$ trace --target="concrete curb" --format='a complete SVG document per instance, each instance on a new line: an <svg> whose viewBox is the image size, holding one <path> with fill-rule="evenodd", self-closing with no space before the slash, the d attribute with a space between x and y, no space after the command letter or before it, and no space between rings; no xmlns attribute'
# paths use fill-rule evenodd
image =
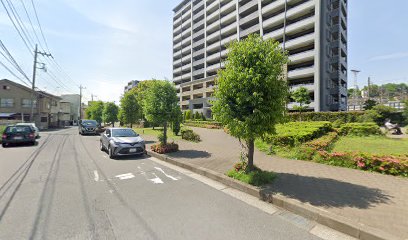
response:
<svg viewBox="0 0 408 240"><path fill-rule="evenodd" d="M147 154L160 160L186 169L209 178L230 187L241 191L256 197L262 200L273 204L281 208L314 221L335 230L361 240L404 240L402 239L375 228L370 227L354 221L326 211L322 210L307 203L303 203L297 200L293 199L277 194L268 193L269 189L263 189L244 183L212 170L185 163L180 162L170 157L150 151L148 151Z"/></svg>

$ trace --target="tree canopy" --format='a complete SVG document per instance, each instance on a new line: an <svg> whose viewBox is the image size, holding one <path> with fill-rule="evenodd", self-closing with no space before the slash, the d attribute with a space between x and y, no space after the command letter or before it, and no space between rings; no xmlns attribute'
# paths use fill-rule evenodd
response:
<svg viewBox="0 0 408 240"><path fill-rule="evenodd" d="M143 111L147 120L161 125L164 127L163 136L164 134L164 139L163 143L166 144L167 142L167 124L173 120L176 114L178 114L180 110L178 104L178 99L176 90L174 86L170 82L163 80L161 81L157 80L152 82L148 89L145 93L143 99Z"/></svg>
<svg viewBox="0 0 408 240"><path fill-rule="evenodd" d="M125 124L130 124L130 126L138 120L140 116L141 110L139 103L137 100L137 96L135 91L129 91L124 94L120 101L120 109L118 118L120 118L121 122Z"/></svg>
<svg viewBox="0 0 408 240"><path fill-rule="evenodd" d="M103 121L107 123L111 123L113 127L116 121L118 121L118 116L119 108L115 103L111 102L106 102L103 111Z"/></svg>
<svg viewBox="0 0 408 240"><path fill-rule="evenodd" d="M98 123L102 123L102 118L104 107L104 103L101 101L92 101L94 102L90 102L88 107L85 112L87 120L88 119L96 120Z"/></svg>
<svg viewBox="0 0 408 240"><path fill-rule="evenodd" d="M248 170L252 170L253 166L253 162L254 142L256 138L264 137L268 133L273 133L275 130L275 125L283 119L286 108L286 103L288 96L288 90L287 83L284 76L284 70L288 60L287 53L282 50L278 42L272 39L264 40L259 36L255 35L251 35L242 41L235 41L228 46L228 50L227 59L225 63L225 69L219 70L216 82L218 87L215 91L215 100L213 104L212 110L216 120L220 122L229 129L230 134L246 142L246 148L247 152L244 156L248 161Z"/></svg>

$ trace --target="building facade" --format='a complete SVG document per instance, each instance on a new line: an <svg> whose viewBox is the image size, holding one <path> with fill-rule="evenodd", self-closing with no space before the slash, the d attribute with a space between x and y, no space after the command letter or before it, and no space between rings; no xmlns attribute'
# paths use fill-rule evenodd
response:
<svg viewBox="0 0 408 240"><path fill-rule="evenodd" d="M34 91L30 88L6 79L0 80L0 111L2 118L7 119L35 122L40 129L46 129L53 125L51 123L56 116L57 113L52 111L52 108L56 107L61 98L43 91ZM34 119L29 119L32 113Z"/></svg>
<svg viewBox="0 0 408 240"><path fill-rule="evenodd" d="M205 113L207 117L211 116L210 104L213 94L217 70L224 67L224 61L227 55L226 45L232 41L242 39L253 33L259 34L265 39L272 38L280 42L282 48L288 51L290 62L287 67L286 74L289 86L293 90L300 87L306 87L310 92L312 103L308 105L311 111L347 111L347 0L184 0L174 9L173 26L173 80L177 89L182 110L191 110ZM287 107L291 110L296 103L290 102Z"/></svg>
<svg viewBox="0 0 408 240"><path fill-rule="evenodd" d="M69 102L70 104L70 118L69 120L71 125L77 125L78 119L79 121L80 111L80 95L78 94L66 94L61 96L62 99L61 102Z"/></svg>
<svg viewBox="0 0 408 240"><path fill-rule="evenodd" d="M124 88L124 91L125 93L136 87L137 87L137 86L140 81L138 80L133 80L129 82L128 83Z"/></svg>

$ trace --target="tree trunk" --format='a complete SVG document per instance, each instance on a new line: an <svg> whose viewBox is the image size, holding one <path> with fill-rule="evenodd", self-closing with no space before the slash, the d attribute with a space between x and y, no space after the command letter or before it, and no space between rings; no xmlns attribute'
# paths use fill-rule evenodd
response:
<svg viewBox="0 0 408 240"><path fill-rule="evenodd" d="M168 144L167 143L167 122L165 122L164 125L163 133L164 139L164 145Z"/></svg>
<svg viewBox="0 0 408 240"><path fill-rule="evenodd" d="M252 171L254 166L253 162L254 154L254 139L249 139L247 142L248 153L247 157L248 155L248 164L247 169L248 171Z"/></svg>
<svg viewBox="0 0 408 240"><path fill-rule="evenodd" d="M133 125L131 121L130 126L131 129Z"/></svg>

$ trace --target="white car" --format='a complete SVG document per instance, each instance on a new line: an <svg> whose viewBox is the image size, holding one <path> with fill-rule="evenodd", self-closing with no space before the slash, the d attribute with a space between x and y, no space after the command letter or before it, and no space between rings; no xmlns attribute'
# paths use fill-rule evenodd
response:
<svg viewBox="0 0 408 240"><path fill-rule="evenodd" d="M39 130L36 126L35 123L17 123L16 126L21 125L28 125L32 126L35 132L35 137L38 138L39 138L40 134L39 136Z"/></svg>

